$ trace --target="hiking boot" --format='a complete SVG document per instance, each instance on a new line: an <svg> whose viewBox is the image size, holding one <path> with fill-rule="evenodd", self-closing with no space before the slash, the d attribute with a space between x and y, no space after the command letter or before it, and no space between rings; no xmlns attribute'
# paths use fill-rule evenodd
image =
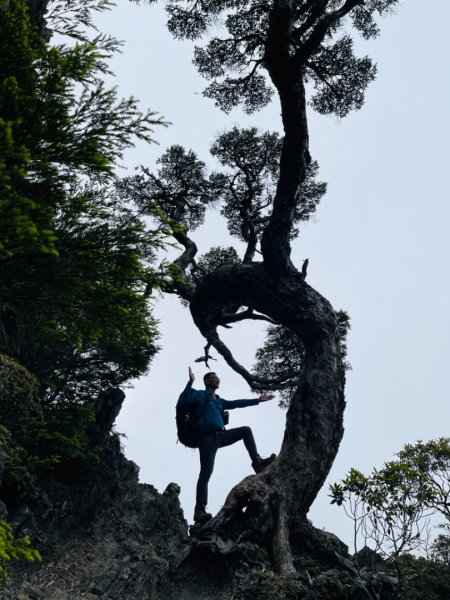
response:
<svg viewBox="0 0 450 600"><path fill-rule="evenodd" d="M199 524L202 525L208 521L212 518L212 515L205 510L206 506L206 504L201 503L197 503L195 507L194 514L194 520L195 524Z"/></svg>
<svg viewBox="0 0 450 600"><path fill-rule="evenodd" d="M275 460L276 456L275 454L271 454L270 457L266 458L261 458L258 454L256 458L252 463L252 466L256 474L262 471Z"/></svg>

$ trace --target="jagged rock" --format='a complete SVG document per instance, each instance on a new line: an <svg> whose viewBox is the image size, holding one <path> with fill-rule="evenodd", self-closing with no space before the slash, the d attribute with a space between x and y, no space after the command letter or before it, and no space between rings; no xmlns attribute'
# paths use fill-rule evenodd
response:
<svg viewBox="0 0 450 600"><path fill-rule="evenodd" d="M41 564L18 563L12 566L9 584L0 592L0 600L16 600L21 593L28 600L33 596L41 600L80 600L106 598L113 600L141 600L157 598L158 589L188 544L187 525L179 501L179 486L171 483L161 495L153 486L138 483L138 467L122 455L119 437L110 434L99 447L100 461L86 472L87 481L76 478L72 481L41 481L41 495L34 505L23 506L15 513L13 523L20 533L29 535L44 557Z"/></svg>
<svg viewBox="0 0 450 600"><path fill-rule="evenodd" d="M44 557L41 564L18 563L11 565L10 578L0 592L0 600L209 600L355 600L370 600L369 588L375 590L380 600L394 600L399 581L392 577L382 561L375 575L363 567L361 578L357 574L354 561L348 556L348 547L332 534L315 529L309 521L299 525L292 538L296 573L288 576L272 573L271 548L264 541L273 524L269 521L252 536L251 531L251 503L245 513L237 509L237 518L248 519L246 534L241 536L240 521L222 524L215 518L188 535L188 526L179 502L180 487L171 482L161 494L151 485L138 483L138 466L123 456L119 437L108 430L121 400L120 395L113 394L99 412L92 435L99 461L84 465L81 472L68 472L63 479L49 478L36 483L36 492L25 501L15 498L13 507L0 499L0 517L10 509L15 531L21 535L28 535ZM366 550L357 557L362 562L372 555ZM229 525L237 529L239 536L229 536ZM8 470L8 460L3 467Z"/></svg>
<svg viewBox="0 0 450 600"><path fill-rule="evenodd" d="M327 538L330 544L334 547L336 552L343 557L347 557L349 554L349 549L347 545L343 542L334 534L326 531L322 531L322 535Z"/></svg>
<svg viewBox="0 0 450 600"><path fill-rule="evenodd" d="M379 572L370 579L370 584L373 589L376 590L380 597L381 598L389 600L396 597L396 591L399 586L399 582L398 578L383 572Z"/></svg>
<svg viewBox="0 0 450 600"><path fill-rule="evenodd" d="M35 535L37 527L35 515L33 511L28 506L24 505L19 508L15 513L13 517L10 522L16 534L21 537L26 536L33 538Z"/></svg>
<svg viewBox="0 0 450 600"><path fill-rule="evenodd" d="M88 432L94 444L98 443L109 434L116 419L120 412L125 396L124 392L118 388L114 388L103 394L99 399L99 406L96 413L95 423L92 424Z"/></svg>
<svg viewBox="0 0 450 600"><path fill-rule="evenodd" d="M353 556L353 560L361 567L366 567L371 570L374 570L384 564L383 558L373 550L367 546L365 546L360 550Z"/></svg>
<svg viewBox="0 0 450 600"><path fill-rule="evenodd" d="M321 573L313 582L311 588L315 595L312 598L323 600L340 600L346 597L346 593L344 585L336 575L328 576Z"/></svg>
<svg viewBox="0 0 450 600"><path fill-rule="evenodd" d="M349 600L373 600L373 596L372 596L367 588L367 583L360 580L355 582L350 589L349 596Z"/></svg>

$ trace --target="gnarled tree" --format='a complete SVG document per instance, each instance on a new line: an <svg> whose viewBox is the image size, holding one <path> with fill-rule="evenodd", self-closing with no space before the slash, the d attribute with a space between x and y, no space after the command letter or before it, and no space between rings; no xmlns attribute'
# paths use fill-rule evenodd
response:
<svg viewBox="0 0 450 600"><path fill-rule="evenodd" d="M291 389L284 439L276 461L259 475L249 477L232 489L220 513L201 530L198 543L203 548L227 539L227 548L243 548L247 541L257 542L279 573L295 573L295 545L300 536L315 535L305 518L334 461L343 433L345 367L342 334L346 319L339 319L330 302L306 282L307 260L300 271L292 262L290 243L302 221L309 219L326 188L314 179L317 169L308 150L307 94L311 93L309 105L320 113L344 117L349 111L362 107L366 86L375 78L376 68L368 57L358 58L354 52L352 30L367 39L378 35L377 18L392 10L398 0L198 0L193 3L182 0L168 1L169 29L178 38L201 39L214 30L212 26L221 18L228 35L209 38L202 47L196 47L194 62L201 74L211 81L204 92L225 112L240 104L248 114L267 104L275 91L279 95L284 138L250 129L235 129L220 136L210 149L225 169L207 177L204 164L191 152L172 146L160 160L161 169L155 174L146 171L126 182L123 192L133 196L144 212L156 204L171 222L180 224L174 235L185 251L173 263L174 284L168 291L179 295L190 307L193 319L206 341L205 362L212 346L254 389ZM284 330L283 340L289 343L289 369L260 369L266 377L251 372L238 363L219 335L219 329L247 319L261 319L271 323L270 336ZM188 233L202 220L206 205L220 201L230 232L247 244L242 260L231 250L212 251L196 263L196 245Z"/></svg>

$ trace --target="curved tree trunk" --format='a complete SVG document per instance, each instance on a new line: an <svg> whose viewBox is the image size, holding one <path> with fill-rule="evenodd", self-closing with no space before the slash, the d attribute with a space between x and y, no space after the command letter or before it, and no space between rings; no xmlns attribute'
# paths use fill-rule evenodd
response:
<svg viewBox="0 0 450 600"><path fill-rule="evenodd" d="M194 321L209 343L219 351L231 366L252 384L257 380L237 363L218 337L216 330L225 304L249 307L261 313L298 336L304 345L304 361L297 388L287 413L284 438L277 460L261 474L246 479L231 491L223 508L207 528L220 531L228 537L236 533L235 540L242 539L245 529L249 528L248 535L255 537L271 523L270 534L264 541L271 547L272 563L277 572L288 573L295 571L290 544L291 532L306 521L307 512L323 484L336 456L343 433L344 391L345 376L340 351L336 316L329 302L305 282L305 273L298 273L290 259L290 237L295 207L302 202L300 191L310 159L304 83L304 65L308 55L307 49L293 56L289 49L295 2L275 2L270 13L265 52L265 63L269 74L279 94L285 135L280 161L280 173L271 216L261 240L263 263L224 266L203 279L190 302ZM316 43L320 43L326 32L316 29ZM230 518L239 521L238 529L233 527ZM213 298L220 298L220 305Z"/></svg>
<svg viewBox="0 0 450 600"><path fill-rule="evenodd" d="M263 217L264 231L258 232L263 262L252 262L256 251L255 228L248 223L248 207L241 203L241 217L246 235L240 236L249 244L243 263L223 265L193 284L187 269L195 266L194 257L196 250L185 233L174 234L186 250L175 263L185 283L174 282L172 291L189 303L194 321L206 340L205 363L211 345L222 355L229 365L247 381L252 388L266 389L271 383L253 375L238 363L218 335L217 327L248 318L260 318L286 328L295 340L301 340L302 371L297 375L297 388L287 413L284 439L277 459L262 473L247 478L231 491L223 508L214 519L202 528L192 548L231 553L250 540L265 551L275 569L283 574L295 572L295 563L291 549L293 534L309 537L312 543L323 543L306 520L306 516L334 461L343 433L344 392L345 374L340 345L337 317L329 302L305 282L307 260L300 273L292 263L290 243L297 214L308 215L308 194L302 195L310 166L305 84L313 71L335 99L332 103L326 95L322 111L342 115L356 105L372 75L370 61L358 61L351 51L351 44L345 37L333 44L332 37L343 25L342 20L356 8L364 10L364 18L354 13L354 25L368 37L372 36L376 26L371 14L383 12L397 0L387 0L387 5L367 4L364 0L320 1L274 0L269 4L257 8L267 17L260 21L262 31L254 32L252 20L238 33L230 26L230 36L226 41L215 38L204 54L199 53L196 59L198 66L214 81L220 69L209 69L206 63L210 56L225 68L240 70L246 41L250 50L247 64L250 74L236 79L224 79L214 90L222 89L224 106L228 108L236 88L232 84L250 81L253 73L260 66L266 70L279 95L284 135L278 171L279 175L268 221ZM174 20L187 37L192 35L191 6ZM207 22L217 8L198 4L197 9ZM248 97L255 93L257 105L259 87L247 89ZM233 17L240 17L238 7ZM261 54L253 52L257 45Z"/></svg>
<svg viewBox="0 0 450 600"><path fill-rule="evenodd" d="M273 276L268 274L262 262L246 265L227 265L207 276L198 287L190 305L195 323L206 338L224 357L236 371L240 369L218 339L216 328L224 304L237 304L251 307L298 334L303 341L305 349L304 367L298 381L298 387L287 412L285 433L281 449L275 462L261 474L247 478L231 491L223 508L214 520L204 528L203 535L208 536L207 530L221 531L221 536L242 539L247 514L250 537L267 527L267 522L272 522L269 543L272 547L272 560L277 571L290 574L294 569L290 546L290 532L296 523L303 522L334 461L343 434L344 390L345 375L340 355L336 316L329 302L309 286L298 272L292 269L280 276L275 286ZM237 515L239 523L237 531L230 523ZM250 375L241 368L241 374L248 380ZM211 290L216 298L220 297L220 304L214 302Z"/></svg>

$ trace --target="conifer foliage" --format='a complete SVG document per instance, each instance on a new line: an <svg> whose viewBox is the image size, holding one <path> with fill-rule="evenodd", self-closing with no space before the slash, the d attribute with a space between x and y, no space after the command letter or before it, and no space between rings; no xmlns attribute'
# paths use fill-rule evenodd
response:
<svg viewBox="0 0 450 600"><path fill-rule="evenodd" d="M51 444L62 436L80 454L87 424L92 419L99 394L146 372L156 349L157 327L149 305L149 290L158 287L164 279L153 265L155 251L163 244L165 225L150 231L134 209L118 195L116 170L125 152L137 139L151 142L154 128L164 122L151 111L141 111L135 98L120 98L116 89L107 87L102 78L109 71L108 58L121 47L117 41L94 30L91 11L111 8L111 1L54 1L40 4L48 10L44 29L35 3L13 0L0 4L0 352L16 360L37 378L43 417L48 427L48 432L40 421L38 436L30 423L29 440L20 440L32 453L64 456L64 448L54 449ZM44 443L45 451L36 447L38 438Z"/></svg>

